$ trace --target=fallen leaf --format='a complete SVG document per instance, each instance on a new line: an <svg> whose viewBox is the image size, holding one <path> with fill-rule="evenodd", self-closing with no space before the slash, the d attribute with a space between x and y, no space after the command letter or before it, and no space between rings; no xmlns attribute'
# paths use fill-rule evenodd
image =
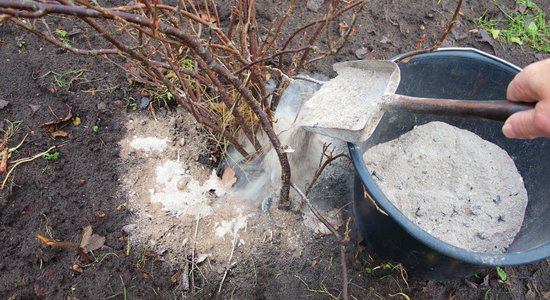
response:
<svg viewBox="0 0 550 300"><path fill-rule="evenodd" d="M80 244L80 247L84 249L89 242L92 235L93 230L91 225L87 225L89 226L84 227L82 231L83 232L82 237Z"/></svg>
<svg viewBox="0 0 550 300"><path fill-rule="evenodd" d="M9 20L11 17L8 15L3 14L1 15L0 16L0 27L7 21L5 20Z"/></svg>
<svg viewBox="0 0 550 300"><path fill-rule="evenodd" d="M73 126L75 126L75 127L81 124L81 120L80 117L74 117L72 120Z"/></svg>
<svg viewBox="0 0 550 300"><path fill-rule="evenodd" d="M99 218L103 218L107 215L106 214L104 211L100 210L95 212L95 216Z"/></svg>
<svg viewBox="0 0 550 300"><path fill-rule="evenodd" d="M195 263L198 264L199 264L205 261L210 255L211 254L202 254L198 255L195 259Z"/></svg>
<svg viewBox="0 0 550 300"><path fill-rule="evenodd" d="M29 106L31 110L31 115L33 115L40 109L41 105L37 105L29 104Z"/></svg>
<svg viewBox="0 0 550 300"><path fill-rule="evenodd" d="M550 291L545 291L547 292L541 292L543 299L550 299Z"/></svg>
<svg viewBox="0 0 550 300"><path fill-rule="evenodd" d="M494 52L496 48L496 46L494 41L491 37L487 32L481 29L479 29L478 32L479 37L475 39L479 42L485 42L489 44L493 49Z"/></svg>
<svg viewBox="0 0 550 300"><path fill-rule="evenodd" d="M181 271L179 271L177 272L170 277L171 282L174 283L178 282L181 277Z"/></svg>
<svg viewBox="0 0 550 300"><path fill-rule="evenodd" d="M510 40L510 42L515 43L519 45L523 45L523 43L519 37L511 37Z"/></svg>
<svg viewBox="0 0 550 300"><path fill-rule="evenodd" d="M498 38L500 34L500 30L494 29L490 29L489 31L494 40L498 39Z"/></svg>
<svg viewBox="0 0 550 300"><path fill-rule="evenodd" d="M199 13L199 18L208 23L216 23L216 18L205 13Z"/></svg>
<svg viewBox="0 0 550 300"><path fill-rule="evenodd" d="M237 180L235 173L231 168L225 168L225 169L222 175L222 182L225 187L230 188L234 185Z"/></svg>
<svg viewBox="0 0 550 300"><path fill-rule="evenodd" d="M75 272L83 273L83 269L80 265L76 264L73 264L72 266L72 270L77 271Z"/></svg>
<svg viewBox="0 0 550 300"><path fill-rule="evenodd" d="M85 253L86 253L97 250L103 247L106 239L104 236L101 236L96 234L92 234L87 245L84 246L86 247L82 247Z"/></svg>
<svg viewBox="0 0 550 300"><path fill-rule="evenodd" d="M72 119L72 109L68 104L67 106L68 110L66 116L62 118L58 118L57 120L46 122L38 127L42 128L51 133L57 131L66 126L68 122Z"/></svg>
<svg viewBox="0 0 550 300"><path fill-rule="evenodd" d="M69 134L65 131L61 130L58 130L50 133L51 137L55 139L55 138L60 137L67 137L68 135Z"/></svg>
<svg viewBox="0 0 550 300"><path fill-rule="evenodd" d="M10 102L6 101L7 100L0 99L0 109L4 109Z"/></svg>

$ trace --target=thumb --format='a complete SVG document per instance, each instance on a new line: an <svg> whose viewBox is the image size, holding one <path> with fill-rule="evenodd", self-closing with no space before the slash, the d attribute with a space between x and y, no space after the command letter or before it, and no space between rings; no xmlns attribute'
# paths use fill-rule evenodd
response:
<svg viewBox="0 0 550 300"><path fill-rule="evenodd" d="M550 137L550 101L544 100L537 103L534 109L518 112L509 117L504 125L502 130L505 136L509 138L527 139L531 139L539 137Z"/></svg>

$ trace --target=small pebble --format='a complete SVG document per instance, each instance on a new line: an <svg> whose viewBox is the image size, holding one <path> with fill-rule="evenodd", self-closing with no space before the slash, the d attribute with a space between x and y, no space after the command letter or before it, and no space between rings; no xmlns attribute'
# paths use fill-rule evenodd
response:
<svg viewBox="0 0 550 300"><path fill-rule="evenodd" d="M324 0L308 0L306 4L306 7L310 10L314 12L316 12L320 10L324 2Z"/></svg>
<svg viewBox="0 0 550 300"><path fill-rule="evenodd" d="M135 224L128 224L122 227L122 231L127 234L130 235L134 232L137 227L137 225Z"/></svg>
<svg viewBox="0 0 550 300"><path fill-rule="evenodd" d="M97 104L97 108L100 112L104 112L107 111L107 107L106 103L102 102L100 102Z"/></svg>
<svg viewBox="0 0 550 300"><path fill-rule="evenodd" d="M360 49L355 50L355 54L356 58L361 60L367 57L368 51L368 49L364 47L358 48Z"/></svg>
<svg viewBox="0 0 550 300"><path fill-rule="evenodd" d="M150 98L148 97L142 97L140 100L139 108L143 110L147 108L150 102Z"/></svg>

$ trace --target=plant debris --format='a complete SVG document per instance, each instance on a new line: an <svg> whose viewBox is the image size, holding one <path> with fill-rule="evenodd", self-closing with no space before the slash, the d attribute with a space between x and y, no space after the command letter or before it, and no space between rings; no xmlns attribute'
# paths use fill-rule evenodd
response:
<svg viewBox="0 0 550 300"><path fill-rule="evenodd" d="M62 129L68 125L72 120L72 108L68 105L66 105L68 110L66 116L62 118L57 117L53 112L52 110L52 114L56 117L56 120L50 121L43 124L38 127L45 129L48 133L49 133L52 138L61 137L65 137L69 134L62 130ZM50 108L49 106L50 110L51 112L51 106Z"/></svg>
<svg viewBox="0 0 550 300"><path fill-rule="evenodd" d="M84 251L82 251L84 250L74 243L70 242L60 242L50 239L39 234L37 234L37 238L43 243L49 246L56 248L71 249L76 251L86 263L90 263L91 261L89 257Z"/></svg>
<svg viewBox="0 0 550 300"><path fill-rule="evenodd" d="M85 253L88 253L99 249L103 247L105 241L105 237L97 235L98 234L92 234L92 226L88 225L88 226L84 227L80 247Z"/></svg>

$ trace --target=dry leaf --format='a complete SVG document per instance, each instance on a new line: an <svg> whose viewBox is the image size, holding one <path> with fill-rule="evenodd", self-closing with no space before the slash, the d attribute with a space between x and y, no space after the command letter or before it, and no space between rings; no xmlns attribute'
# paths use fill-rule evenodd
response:
<svg viewBox="0 0 550 300"><path fill-rule="evenodd" d="M195 259L195 263L198 264L199 264L205 261L210 255L211 254L202 254L198 255Z"/></svg>
<svg viewBox="0 0 550 300"><path fill-rule="evenodd" d="M1 15L0 16L0 26L1 26L11 17L8 15L3 14Z"/></svg>
<svg viewBox="0 0 550 300"><path fill-rule="evenodd" d="M80 248L86 253L97 250L104 246L105 238L105 237L97 235L98 234L92 234L93 231L91 226L90 225L83 228L83 234L82 239L80 244Z"/></svg>
<svg viewBox="0 0 550 300"><path fill-rule="evenodd" d="M103 218L107 215L106 214L104 211L100 210L95 212L95 216L99 218Z"/></svg>
<svg viewBox="0 0 550 300"><path fill-rule="evenodd" d="M4 108L9 104L11 103L5 100L1 99L0 100L0 110Z"/></svg>
<svg viewBox="0 0 550 300"><path fill-rule="evenodd" d="M31 110L32 113L30 114L33 115L41 108L41 105L37 105L29 104L29 106Z"/></svg>
<svg viewBox="0 0 550 300"><path fill-rule="evenodd" d="M80 117L74 117L72 120L73 126L77 126L81 124L81 120Z"/></svg>
<svg viewBox="0 0 550 300"><path fill-rule="evenodd" d="M172 283L174 283L178 282L181 277L181 271L179 271L177 272L170 277L172 278L170 278Z"/></svg>
<svg viewBox="0 0 550 300"><path fill-rule="evenodd" d="M72 269L73 270L78 272L81 273L83 272L83 268L79 265L77 264L73 264Z"/></svg>
<svg viewBox="0 0 550 300"><path fill-rule="evenodd" d="M216 23L216 18L205 13L199 13L199 18L208 23Z"/></svg>
<svg viewBox="0 0 550 300"><path fill-rule="evenodd" d="M84 247L82 247L85 253L89 253L88 252L97 250L103 247L106 239L105 237L96 234L92 234L92 235L89 240L89 243Z"/></svg>
<svg viewBox="0 0 550 300"><path fill-rule="evenodd" d="M222 182L225 187L230 188L234 185L237 180L235 173L231 168L225 168L225 169L222 175Z"/></svg>
<svg viewBox="0 0 550 300"><path fill-rule="evenodd" d="M93 230L91 225L89 225L85 227L84 226L83 231L82 238L80 243L80 247L84 249L89 243L90 239L92 235Z"/></svg>
<svg viewBox="0 0 550 300"><path fill-rule="evenodd" d="M58 118L57 120L47 122L39 126L40 127L46 130L51 133L52 133L59 130L67 125L67 121L68 123L72 118L72 109L68 104L67 107L67 112L66 116L62 118Z"/></svg>

